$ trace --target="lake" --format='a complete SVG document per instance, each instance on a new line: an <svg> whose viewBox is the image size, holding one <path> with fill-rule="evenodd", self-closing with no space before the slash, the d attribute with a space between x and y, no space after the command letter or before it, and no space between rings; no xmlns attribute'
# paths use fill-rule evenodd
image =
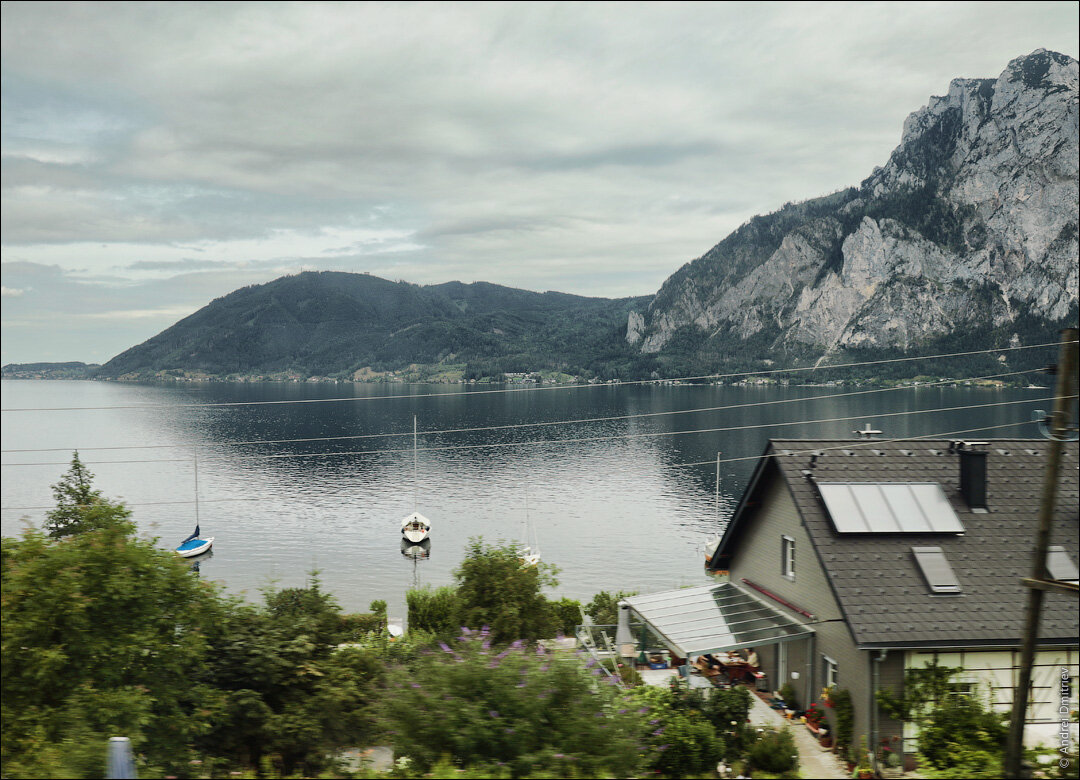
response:
<svg viewBox="0 0 1080 780"><path fill-rule="evenodd" d="M599 590L653 591L707 582L700 548L707 535L721 530L769 438L854 438L852 431L869 423L893 438L976 429L959 437L1038 437L1030 411L1051 408L1050 390L926 387L871 393L854 387L704 386L625 385L511 390L506 387L223 383L159 385L69 381L2 381L2 533L15 536L25 522L40 524L53 501L50 487L64 473L76 448L105 496L127 502L142 534L158 538L161 547L175 547L196 525L196 455L198 464L198 513L204 535L217 537L211 559L200 562L200 575L254 600L262 588L304 585L313 569L346 610L363 612L374 598L386 599L392 616L404 616L404 593L413 584L450 584L469 538L521 540L528 519L545 561L560 567L558 595L586 599ZM415 561L401 554L400 520L415 508L432 521L430 559ZM715 494L717 452L722 452L719 500ZM420 430L414 468L413 415Z"/></svg>

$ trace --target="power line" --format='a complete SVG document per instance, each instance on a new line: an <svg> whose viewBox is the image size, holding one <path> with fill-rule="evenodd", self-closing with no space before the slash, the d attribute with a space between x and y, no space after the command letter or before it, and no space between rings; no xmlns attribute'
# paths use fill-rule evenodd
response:
<svg viewBox="0 0 1080 780"><path fill-rule="evenodd" d="M479 432L627 420L644 418L729 410L765 406L806 402L917 389L953 384L957 381L980 381L1025 374L1034 370L1006 372L969 378L962 380L949 379L917 385L903 385L892 387L813 396L688 409L591 418L583 418L490 426L420 431L420 435L427 436ZM229 442L195 442L179 444L153 445L129 445L102 447L27 448L0 450L0 454L74 451L84 452L146 449L176 449L201 447L228 447L258 445L318 442L413 436L411 431L339 436Z"/></svg>
<svg viewBox="0 0 1080 780"><path fill-rule="evenodd" d="M412 399L432 397L458 397L467 395L533 392L590 388L608 385L602 384L578 384L574 385L544 385L528 388L507 388L487 390L463 391L452 393L424 393L326 399L304 399L261 401L177 404L146 404L78 407L35 407L1 408L0 412L87 411L129 409L144 409L221 408L226 407L358 402L362 401ZM857 362L717 374L690 376L658 380L654 379L619 381L619 386L672 382L796 373L929 360L1060 346L1061 341L1041 344L1012 346L999 348Z"/></svg>
<svg viewBox="0 0 1080 780"><path fill-rule="evenodd" d="M884 439L865 441L853 441L837 447L816 447L811 450L793 451L782 454L776 453L777 457L792 457L810 455L818 452L869 447L886 443L894 443L913 440L935 439L1014 427L1028 423L1028 421L1016 421L1014 422L890 439ZM662 464L658 468L673 469L695 467L707 465L712 466L718 463L730 463L759 460L763 455L754 455L677 464ZM244 502L278 501L279 498L261 496L263 497L238 497L214 499L200 499L199 504L218 504ZM124 503L128 507L168 506L192 505L196 502L192 500ZM0 507L0 511L26 511L55 509L55 505L43 505L39 506ZM330 495L336 495L344 491L337 491Z"/></svg>
<svg viewBox="0 0 1080 780"><path fill-rule="evenodd" d="M779 427L830 423L865 419L868 415L861 414L811 420L801 420L676 431L647 432L558 439L545 439L521 442L501 442L481 444L448 445L416 448L418 452L434 453L452 451L588 443L749 430ZM410 454L413 448L393 448L391 449L309 453L259 454L243 456L247 460L304 459L320 457L335 457ZM1053 396L1019 400L874 414L874 418L905 416L1026 404L1053 400ZM188 462L186 459L147 459L137 460L86 462L94 466L118 464ZM39 466L65 466L69 462L36 462L32 463L9 463L0 465L6 467Z"/></svg>

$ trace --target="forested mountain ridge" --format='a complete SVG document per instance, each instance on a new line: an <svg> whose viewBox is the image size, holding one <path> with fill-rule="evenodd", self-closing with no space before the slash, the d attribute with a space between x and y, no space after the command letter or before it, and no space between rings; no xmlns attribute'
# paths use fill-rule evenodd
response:
<svg viewBox="0 0 1080 780"><path fill-rule="evenodd" d="M940 351L1042 341L1077 318L1078 152L1077 61L1065 55L1040 50L1012 61L998 79L954 79L945 97L936 97L905 121L901 142L884 167L876 169L861 185L752 219L706 253L669 277L647 309L630 314L627 339L642 353L691 368L722 364L737 354L767 356L784 365L838 352L873 354Z"/></svg>
<svg viewBox="0 0 1080 780"><path fill-rule="evenodd" d="M372 275L335 272L308 272L241 289L216 300L147 341L116 356L102 367L97 376L137 378L168 372L198 373L215 376L293 373L350 378L360 371L377 372L395 370L414 364L455 366L461 378L540 370L594 373L615 353L624 361L628 355L624 340L627 312L648 302L640 297L617 300L583 297L554 292L538 293L481 282L466 284L458 282L427 286L385 280Z"/></svg>

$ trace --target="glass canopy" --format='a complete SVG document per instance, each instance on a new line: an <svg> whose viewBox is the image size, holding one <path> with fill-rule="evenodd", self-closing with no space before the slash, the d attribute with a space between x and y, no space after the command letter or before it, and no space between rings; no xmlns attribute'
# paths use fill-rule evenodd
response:
<svg viewBox="0 0 1080 780"><path fill-rule="evenodd" d="M682 657L694 656L715 651L731 650L804 638L813 634L812 629L799 623L728 582L718 584L625 598L631 610L655 632L675 655Z"/></svg>

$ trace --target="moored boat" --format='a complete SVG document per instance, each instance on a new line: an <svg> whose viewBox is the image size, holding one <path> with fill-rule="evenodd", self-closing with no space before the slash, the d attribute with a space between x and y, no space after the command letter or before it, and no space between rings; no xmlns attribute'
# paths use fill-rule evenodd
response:
<svg viewBox="0 0 1080 780"><path fill-rule="evenodd" d="M211 549L215 537L201 538L199 525L197 525L193 534L181 542L175 551L182 557L189 558L197 556L207 552Z"/></svg>
<svg viewBox="0 0 1080 780"><path fill-rule="evenodd" d="M401 525L401 531L404 538L409 542L413 544L417 544L427 539L431 526L430 521L418 512L413 512L402 520Z"/></svg>

